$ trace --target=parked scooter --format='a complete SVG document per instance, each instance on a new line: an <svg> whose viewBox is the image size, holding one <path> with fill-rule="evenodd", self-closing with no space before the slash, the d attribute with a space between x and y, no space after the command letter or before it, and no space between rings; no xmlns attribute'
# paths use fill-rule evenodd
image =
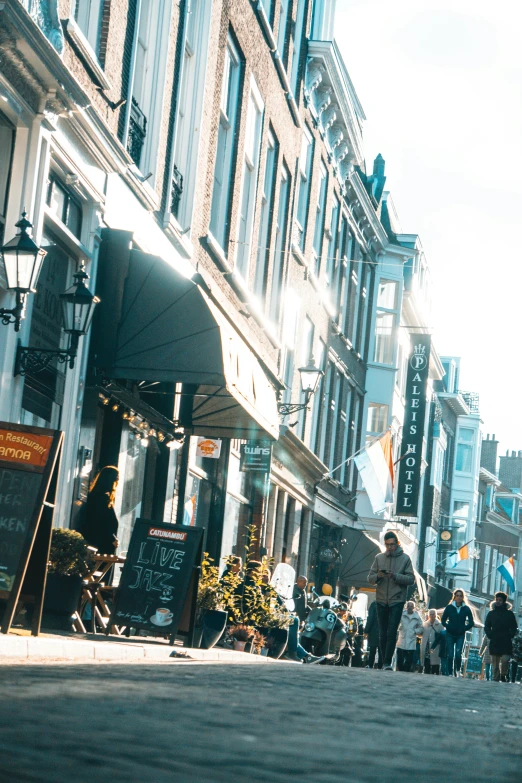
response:
<svg viewBox="0 0 522 783"><path fill-rule="evenodd" d="M304 628L300 635L300 642L306 651L317 656L323 655L328 656L328 663L335 663L346 645L347 635L346 626L342 619L337 615L336 610L339 606L339 602L335 599L327 596L320 596L313 590L314 595L316 599L306 620Z"/></svg>

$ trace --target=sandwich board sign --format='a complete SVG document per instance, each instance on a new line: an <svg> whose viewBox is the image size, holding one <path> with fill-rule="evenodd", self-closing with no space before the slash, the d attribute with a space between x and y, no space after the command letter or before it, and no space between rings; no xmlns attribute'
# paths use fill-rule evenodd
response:
<svg viewBox="0 0 522 783"><path fill-rule="evenodd" d="M191 645L195 618L197 590L202 551L203 528L167 524L139 518L135 522L127 555L116 594L110 620L107 625L107 634L112 625L128 628L132 627L147 630L152 634L169 636L172 645L179 630L187 633Z"/></svg>
<svg viewBox="0 0 522 783"><path fill-rule="evenodd" d="M39 635L46 580L59 461L64 433L50 429L0 422L0 572L1 630L4 634L9 632L19 601L33 604L32 635Z"/></svg>

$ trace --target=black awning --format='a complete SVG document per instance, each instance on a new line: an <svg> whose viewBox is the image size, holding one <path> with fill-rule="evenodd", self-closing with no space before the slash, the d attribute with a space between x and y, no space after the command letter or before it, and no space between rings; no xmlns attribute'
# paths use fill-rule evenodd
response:
<svg viewBox="0 0 522 783"><path fill-rule="evenodd" d="M345 542L340 550L341 562L339 577L340 582L356 588L369 587L367 578L375 556L381 552L379 544L366 533L360 530L344 527L343 532Z"/></svg>
<svg viewBox="0 0 522 783"><path fill-rule="evenodd" d="M106 316L101 315L102 332L98 331L97 342L105 341L96 352L95 362L111 379L142 380L191 384L198 387L194 398L192 433L201 435L231 437L269 437L277 440L279 427L275 391L259 361L244 340L200 285L182 275L161 258L135 250L127 250L126 259L120 243L116 248L119 254L120 277L110 273L105 275L106 285L99 292L102 299L99 309L106 308ZM105 263L112 263L116 257L105 251Z"/></svg>

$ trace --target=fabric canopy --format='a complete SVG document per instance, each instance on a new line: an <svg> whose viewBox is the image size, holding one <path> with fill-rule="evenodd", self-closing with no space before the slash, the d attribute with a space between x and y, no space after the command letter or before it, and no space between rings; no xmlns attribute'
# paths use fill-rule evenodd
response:
<svg viewBox="0 0 522 783"><path fill-rule="evenodd" d="M375 556L383 551L380 544L363 531L352 528L344 528L343 533L345 541L340 551L341 563L339 581L356 588L368 587L367 578ZM421 601L427 602L426 582L419 572L414 567L415 586Z"/></svg>
<svg viewBox="0 0 522 783"><path fill-rule="evenodd" d="M340 582L356 588L368 587L367 577L375 556L381 552L381 546L365 532L354 528L344 528L343 535L345 542L340 550L341 564L339 578Z"/></svg>
<svg viewBox="0 0 522 783"><path fill-rule="evenodd" d="M210 436L278 439L279 423L275 391L258 360L241 336L200 286L178 273L161 258L131 249L121 304L121 310L110 367L104 367L112 379L145 380L192 384L197 386L193 408L193 433ZM112 306L106 292L102 302Z"/></svg>

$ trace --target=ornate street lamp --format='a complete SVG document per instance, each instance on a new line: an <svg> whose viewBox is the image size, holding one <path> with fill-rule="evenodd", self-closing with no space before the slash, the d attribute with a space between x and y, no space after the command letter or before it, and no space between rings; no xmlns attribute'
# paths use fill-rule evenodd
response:
<svg viewBox="0 0 522 783"><path fill-rule="evenodd" d="M320 378L324 375L323 371L315 367L313 357L309 358L307 366L299 368L302 389L305 399L303 403L278 403L278 411L281 416L286 416L307 409L311 397L316 391Z"/></svg>
<svg viewBox="0 0 522 783"><path fill-rule="evenodd" d="M91 323L95 306L99 303L100 299L89 291L84 282L88 277L83 265L73 276L74 284L60 296L62 307L64 331L69 334L69 347L64 350L44 349L18 346L15 374L25 375L28 371L33 373L43 371L55 357L61 364L68 361L70 369L73 369L78 350L79 338L87 333Z"/></svg>
<svg viewBox="0 0 522 783"><path fill-rule="evenodd" d="M16 333L19 330L25 307L25 298L28 292L34 293L46 251L39 247L28 234L28 229L32 229L32 225L26 218L26 213L24 210L21 220L16 223L16 227L20 229L20 233L0 248L6 277L8 289L16 292L16 303L13 309L0 308L0 318L4 326L14 322Z"/></svg>

